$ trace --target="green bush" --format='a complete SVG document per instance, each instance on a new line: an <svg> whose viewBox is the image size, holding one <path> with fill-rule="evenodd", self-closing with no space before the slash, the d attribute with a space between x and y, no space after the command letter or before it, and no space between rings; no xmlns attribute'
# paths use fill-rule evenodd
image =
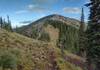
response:
<svg viewBox="0 0 100 70"><path fill-rule="evenodd" d="M46 41L50 42L48 41L50 41L50 37L48 33L43 32L40 37L39 40Z"/></svg>
<svg viewBox="0 0 100 70"><path fill-rule="evenodd" d="M32 38L36 39L38 37L38 33L36 29L33 27L32 30Z"/></svg>
<svg viewBox="0 0 100 70"><path fill-rule="evenodd" d="M8 51L1 53L0 56L0 65L3 69L3 70L7 68L13 69L16 68L17 64L17 59L15 55L10 53L11 52L6 52Z"/></svg>

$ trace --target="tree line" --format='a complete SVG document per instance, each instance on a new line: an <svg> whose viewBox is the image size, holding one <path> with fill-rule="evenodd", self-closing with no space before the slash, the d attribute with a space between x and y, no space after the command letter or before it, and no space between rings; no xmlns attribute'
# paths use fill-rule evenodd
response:
<svg viewBox="0 0 100 70"><path fill-rule="evenodd" d="M87 36L87 43L88 41L87 50L87 55L88 65L90 66L89 69L89 70L100 70L100 0L90 0L90 3L86 4L87 7L89 7L90 11L89 19L88 24L88 28L86 32ZM92 66L92 69L91 68Z"/></svg>
<svg viewBox="0 0 100 70"><path fill-rule="evenodd" d="M12 30L11 21L9 18L9 16L7 16L7 20L6 22L4 17L4 20L1 16L0 19L0 28L4 29L8 31L12 31L10 32L14 31Z"/></svg>
<svg viewBox="0 0 100 70"><path fill-rule="evenodd" d="M84 5L90 9L90 11L88 23L87 30L85 32L80 28L84 27L82 25L80 26L79 39L79 49L80 47L79 54L81 51L81 54L82 52L81 57L82 55L85 51L85 54L87 62L87 70L100 70L100 0L91 0L89 1L91 2ZM81 24L84 23L84 15L82 12L81 20Z"/></svg>

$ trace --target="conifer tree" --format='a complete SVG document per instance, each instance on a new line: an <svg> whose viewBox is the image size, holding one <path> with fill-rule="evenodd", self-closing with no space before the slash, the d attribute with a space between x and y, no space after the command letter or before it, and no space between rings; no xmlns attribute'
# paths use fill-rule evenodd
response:
<svg viewBox="0 0 100 70"><path fill-rule="evenodd" d="M90 0L90 3L86 4L86 7L87 5L90 9L90 13L88 25L87 35L89 36L87 36L88 40L87 43L88 41L87 52L87 59L89 64L93 64L95 66L95 70L100 70L100 0ZM91 69L90 67L89 69Z"/></svg>
<svg viewBox="0 0 100 70"><path fill-rule="evenodd" d="M85 46L86 44L85 39L86 41L85 32L85 28L84 15L84 8L82 8L81 17L81 19L79 31L79 50L78 55L82 56L83 57L87 56L86 55L86 51L85 53L86 47Z"/></svg>
<svg viewBox="0 0 100 70"><path fill-rule="evenodd" d="M3 20L1 16L0 18L0 26L2 29L3 25Z"/></svg>
<svg viewBox="0 0 100 70"><path fill-rule="evenodd" d="M9 20L9 16L7 16L8 21L5 25L5 29L12 32L12 28L10 18Z"/></svg>

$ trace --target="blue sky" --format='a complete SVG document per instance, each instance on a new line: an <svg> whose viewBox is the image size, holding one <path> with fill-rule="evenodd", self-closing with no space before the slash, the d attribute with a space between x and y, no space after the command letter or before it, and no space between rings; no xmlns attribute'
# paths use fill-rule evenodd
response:
<svg viewBox="0 0 100 70"><path fill-rule="evenodd" d="M26 25L25 23L23 24L23 21L28 21L26 22L33 21L34 21L42 17L52 14L59 14L64 16L73 18L78 19L80 19L81 9L81 7L86 3L90 1L87 0L0 0L0 16L3 16L1 17L6 18L7 15L9 15L12 22L12 26L14 27L23 25ZM89 12L88 13L88 8L84 7L85 13L85 20L87 20Z"/></svg>

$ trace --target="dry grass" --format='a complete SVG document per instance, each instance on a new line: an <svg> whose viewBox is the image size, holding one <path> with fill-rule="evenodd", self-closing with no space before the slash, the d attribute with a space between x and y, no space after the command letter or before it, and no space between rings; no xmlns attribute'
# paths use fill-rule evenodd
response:
<svg viewBox="0 0 100 70"><path fill-rule="evenodd" d="M50 42L55 45L56 45L57 41L59 37L59 29L55 28L51 25L48 24L45 28L44 26L44 30L48 33L50 37Z"/></svg>
<svg viewBox="0 0 100 70"><path fill-rule="evenodd" d="M23 67L23 70L52 70L50 69L50 65L52 66L51 62L50 61L50 53L53 51L55 55L53 56L57 57L53 60L56 60L58 67L59 65L60 70L82 70L80 69L77 67L76 67L72 64L66 61L65 62L63 58L62 58L60 49L54 46L53 44L40 41L28 38L24 36L20 35L16 33L7 32L7 31L0 29L0 49L3 50L12 50L16 49L20 50L19 60L20 58L19 65L20 63ZM51 35L53 35L52 32Z"/></svg>

